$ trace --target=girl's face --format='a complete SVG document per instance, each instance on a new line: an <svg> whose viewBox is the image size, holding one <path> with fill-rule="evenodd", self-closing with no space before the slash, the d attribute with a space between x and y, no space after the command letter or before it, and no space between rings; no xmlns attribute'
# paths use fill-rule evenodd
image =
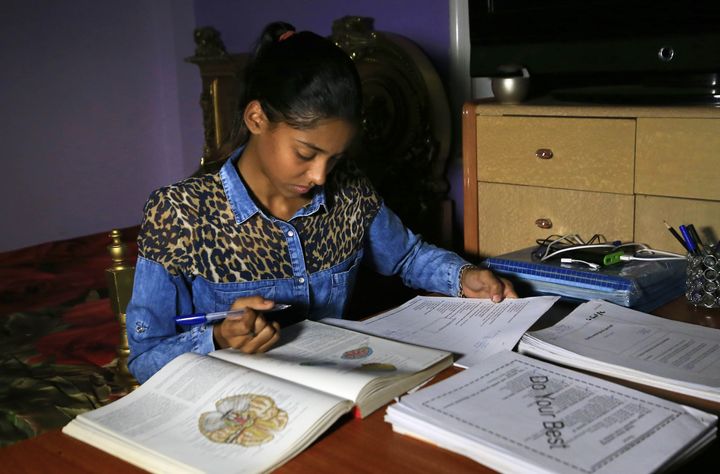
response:
<svg viewBox="0 0 720 474"><path fill-rule="evenodd" d="M328 174L339 160L343 158L355 134L355 127L343 119L323 119L310 129L296 129L285 123L270 123L262 113L259 122L248 124L252 135L247 149L249 161L259 173L251 173L260 189L252 189L257 193L289 199L306 198L313 187L323 185ZM245 170L241 168L246 179Z"/></svg>

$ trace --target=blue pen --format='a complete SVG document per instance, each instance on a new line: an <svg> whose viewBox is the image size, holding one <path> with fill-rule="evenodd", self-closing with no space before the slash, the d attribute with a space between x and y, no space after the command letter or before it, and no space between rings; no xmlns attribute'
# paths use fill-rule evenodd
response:
<svg viewBox="0 0 720 474"><path fill-rule="evenodd" d="M187 315L175 316L175 323L182 325L191 325L205 323L224 319L230 316L241 315L245 313L245 310L241 309L239 310L235 310L206 313L199 313ZM268 312L274 312L283 310L289 308L291 304L277 304L268 310L262 311L263 313Z"/></svg>
<svg viewBox="0 0 720 474"><path fill-rule="evenodd" d="M689 234L693 239L694 243L695 243L699 253L705 254L705 247L702 241L693 224L690 224L686 226L687 231L688 229Z"/></svg>
<svg viewBox="0 0 720 474"><path fill-rule="evenodd" d="M694 255L697 253L696 250L696 246L688 230L685 225L680 225L679 228L682 235L687 244L689 251L690 254Z"/></svg>

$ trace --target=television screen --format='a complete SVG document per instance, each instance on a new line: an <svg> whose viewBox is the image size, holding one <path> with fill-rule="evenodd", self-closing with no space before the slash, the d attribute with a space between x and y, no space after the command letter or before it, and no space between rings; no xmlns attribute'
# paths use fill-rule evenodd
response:
<svg viewBox="0 0 720 474"><path fill-rule="evenodd" d="M515 68L526 68L530 75L534 95L551 94L560 97L596 98L603 100L613 97L623 100L717 102L720 96L716 87L720 72L720 1L688 0L468 0L471 51L470 74L474 77L495 77Z"/></svg>

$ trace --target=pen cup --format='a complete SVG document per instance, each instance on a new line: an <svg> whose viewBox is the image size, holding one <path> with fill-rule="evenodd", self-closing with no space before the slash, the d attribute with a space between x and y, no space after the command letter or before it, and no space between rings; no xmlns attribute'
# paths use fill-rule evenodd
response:
<svg viewBox="0 0 720 474"><path fill-rule="evenodd" d="M687 255L686 296L687 300L692 304L696 306L701 306L709 308L720 308L720 258L715 254L710 253L702 255Z"/></svg>

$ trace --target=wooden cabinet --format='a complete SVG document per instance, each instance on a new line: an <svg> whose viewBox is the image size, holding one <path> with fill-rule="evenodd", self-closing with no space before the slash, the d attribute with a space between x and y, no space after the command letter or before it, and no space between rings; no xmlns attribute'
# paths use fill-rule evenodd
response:
<svg viewBox="0 0 720 474"><path fill-rule="evenodd" d="M631 120L608 121L603 119L540 117L477 116L477 178L481 182L505 183L556 188L633 194L633 164L635 133L635 123Z"/></svg>
<svg viewBox="0 0 720 474"><path fill-rule="evenodd" d="M679 252L683 250L666 229L663 220L675 226L693 222L706 240L716 242L720 235L720 110L710 107L656 107L548 105L503 105L492 102L466 103L463 113L464 227L465 249L468 254L487 257L534 245L536 240L552 235L578 234L585 239L600 233L608 240L637 241L655 248Z"/></svg>

